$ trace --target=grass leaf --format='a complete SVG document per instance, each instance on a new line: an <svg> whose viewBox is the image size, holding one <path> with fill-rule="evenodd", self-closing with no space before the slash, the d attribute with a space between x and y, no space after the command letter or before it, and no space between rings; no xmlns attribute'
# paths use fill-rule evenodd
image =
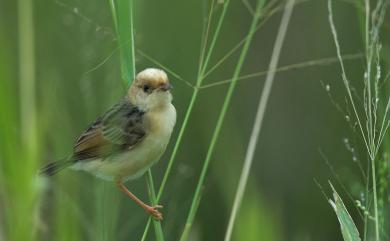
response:
<svg viewBox="0 0 390 241"><path fill-rule="evenodd" d="M134 39L133 16L133 0L117 0L117 10L116 14L113 5L112 7L114 20L117 16L117 28L118 44L120 49L121 63L122 78L126 85L130 85L132 81L135 77L135 62Z"/></svg>
<svg viewBox="0 0 390 241"><path fill-rule="evenodd" d="M344 241L361 241L358 230L352 218L348 212L341 198L336 191L332 184L330 182L330 185L333 191L333 196L334 200L329 199L329 202L334 210L336 214L340 224L343 237Z"/></svg>

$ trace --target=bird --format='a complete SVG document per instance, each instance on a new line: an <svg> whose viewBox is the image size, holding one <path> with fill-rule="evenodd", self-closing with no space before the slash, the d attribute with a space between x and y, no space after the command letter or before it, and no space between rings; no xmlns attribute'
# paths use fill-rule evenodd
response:
<svg viewBox="0 0 390 241"><path fill-rule="evenodd" d="M139 178L154 164L160 159L168 144L176 122L176 110L172 102L171 85L167 75L163 70L152 68L147 68L136 75L134 80L123 98L95 120L76 140L70 157L47 164L40 169L39 174L47 176L51 176L66 168L85 171L105 180L115 182L116 186L155 219L162 221L163 217L159 209L163 207L159 205L150 206L146 204L126 188L124 182Z"/></svg>

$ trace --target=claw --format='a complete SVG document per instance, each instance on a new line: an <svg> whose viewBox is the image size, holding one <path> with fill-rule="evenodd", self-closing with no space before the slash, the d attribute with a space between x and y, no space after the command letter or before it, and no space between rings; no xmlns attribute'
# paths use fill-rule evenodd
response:
<svg viewBox="0 0 390 241"><path fill-rule="evenodd" d="M163 220L163 216L162 213L161 213L157 210L164 207L160 205L156 205L151 207L146 211L150 214L150 215L154 217L156 220L161 221Z"/></svg>

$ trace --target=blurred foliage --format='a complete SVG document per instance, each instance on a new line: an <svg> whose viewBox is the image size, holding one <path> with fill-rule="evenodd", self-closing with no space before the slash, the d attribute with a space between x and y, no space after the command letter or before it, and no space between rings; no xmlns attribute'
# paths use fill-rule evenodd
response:
<svg viewBox="0 0 390 241"><path fill-rule="evenodd" d="M140 240L147 220L146 214L118 191L112 183L105 182L82 172L64 171L47 183L42 183L30 176L38 165L68 156L75 138L97 116L123 96L125 89L121 80L120 57L109 1L63 0L41 0L33 2L36 94L37 141L37 163L27 158L26 148L22 145L21 120L21 103L18 1L0 0L0 240L15 241L25 240L34 232L40 240ZM258 146L249 183L233 235L234 240L343 240L337 219L312 178L324 185L337 174L345 190L340 193L359 230L364 226L354 202L364 194L364 181L354 156L365 169L367 159L360 139L349 127L344 113L339 112L333 103L345 107L345 91L341 81L339 64L330 64L277 73ZM222 240L224 235L257 105L263 82L263 77L239 81L221 132L204 186L200 207L190 236L191 240ZM210 1L151 0L134 2L135 47L157 60L194 85L197 72L202 35ZM165 220L162 224L166 240L176 240L180 237L202 165L223 99L227 90L227 84L201 90L165 191L160 202L164 205ZM280 66L288 65L310 60L336 56L327 16L326 1L299 1L295 8L280 59ZM243 2L249 2L254 6L254 1L232 1L211 64L214 64L245 37L252 18ZM344 54L363 52L360 10L351 1L335 1L334 14ZM256 34L242 73L247 74L261 71L267 68L281 13L277 12L269 19ZM169 147L162 159L153 169L155 183L159 185L190 98L193 89L170 75L174 88L174 103L178 112L178 124ZM237 62L238 51L205 80L205 84L230 78ZM361 92L364 59L346 61L347 70L354 87ZM382 32L384 74L389 70L390 18L386 17ZM144 200L148 200L145 177L126 185ZM136 52L136 69L157 66ZM383 198L383 212L389 219L389 200ZM345 143L345 138L355 148L353 154ZM329 161L329 166L320 154L319 149ZM216 17L221 11L220 4L215 11ZM147 240L155 240L150 231ZM384 149L388 151L389 139ZM385 154L384 159L389 164L389 159ZM213 29L217 18L213 18ZM382 89L388 93L388 86ZM386 171L382 176L389 177Z"/></svg>

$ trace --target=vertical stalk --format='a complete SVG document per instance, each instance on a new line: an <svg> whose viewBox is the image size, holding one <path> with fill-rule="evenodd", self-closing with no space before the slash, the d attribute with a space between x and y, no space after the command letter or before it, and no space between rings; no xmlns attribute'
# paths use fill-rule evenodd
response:
<svg viewBox="0 0 390 241"><path fill-rule="evenodd" d="M256 116L252 130L241 175L239 181L234 202L225 236L225 241L230 241L234 226L235 220L241 205L248 179L254 156L257 144L257 143L265 113L266 108L272 87L275 74L275 70L277 66L281 50L287 30L290 19L292 12L295 0L289 0L286 4L275 43L269 67L269 71L267 75L265 83L260 99Z"/></svg>
<svg viewBox="0 0 390 241"><path fill-rule="evenodd" d="M217 26L208 51L205 59L203 66L199 69L201 70L197 77L196 86L191 97L190 103L187 109L183 123L181 128L171 156L169 160L168 166L159 189L158 196L158 201L160 199L168 178L175 158L183 136L185 130L190 117L200 89L200 87L204 79L204 75L217 41L220 31L222 27L229 4L231 0L227 0L224 4L224 7L219 19Z"/></svg>
<svg viewBox="0 0 390 241"><path fill-rule="evenodd" d="M371 163L372 175L373 196L374 202L374 212L375 234L375 240L380 241L379 230L378 204L377 198L376 168L375 161L376 161L374 129L372 118L373 114L372 109L371 76L372 60L372 54L373 50L370 35L370 4L369 0L365 0L365 46L366 50L367 72L366 78L367 88L367 102L366 104L368 108L368 140L370 141L369 146L370 148L369 153Z"/></svg>
<svg viewBox="0 0 390 241"><path fill-rule="evenodd" d="M33 0L18 0L18 17L19 51L19 62L20 84L20 110L22 141L23 145L27 148L27 153L34 154L37 148L36 141L37 134L36 121L36 92L35 88L36 84L35 77L35 61L34 57L35 53L34 40Z"/></svg>
<svg viewBox="0 0 390 241"><path fill-rule="evenodd" d="M129 86L135 77L136 70L135 67L134 35L133 16L133 0L117 0L117 8L111 6L111 9L115 9L112 11L117 13L112 17L117 17L117 30L118 42L120 50L121 60L122 78L126 86Z"/></svg>
<svg viewBox="0 0 390 241"><path fill-rule="evenodd" d="M113 19L114 27L117 34L118 34L118 24L117 15L116 11L115 0L109 0L109 3Z"/></svg>
<svg viewBox="0 0 390 241"><path fill-rule="evenodd" d="M156 205L158 204L157 202L154 184L152 174L150 168L147 173L147 182L149 193L149 197L152 202L152 205ZM156 240L159 241L164 241L164 238L162 229L161 224L159 221L155 220L153 220L153 222L155 230Z"/></svg>
<svg viewBox="0 0 390 241"><path fill-rule="evenodd" d="M176 141L166 170L158 192L157 198L157 202L159 201L162 195L171 170L179 148L190 118L191 114L199 93L200 87L204 79L204 74L206 70L217 41L229 6L230 0L226 0L215 31L209 48L206 57L205 61L199 61L204 64L200 68L199 73L197 77L196 86L194 89L189 105L185 114L185 116ZM145 241L150 225L151 218L149 218L142 237L141 241ZM208 21L210 23L211 14Z"/></svg>
<svg viewBox="0 0 390 241"><path fill-rule="evenodd" d="M379 223L378 210L377 191L376 184L377 186L376 179L376 171L375 158L373 158L369 160L371 160L372 178L373 191L374 205L374 213L375 231L375 239L376 241L380 241L379 228Z"/></svg>
<svg viewBox="0 0 390 241"><path fill-rule="evenodd" d="M181 236L180 241L186 241L193 223L200 201L201 197L201 191L212 155L218 138L221 131L223 122L233 94L240 73L256 28L257 24L260 19L265 0L258 0L257 8L250 27L248 35L242 50L237 64L234 72L233 77L228 90L223 104L222 109L219 115L206 156L195 192L190 209L185 226L185 227ZM204 73L205 69L201 72Z"/></svg>
<svg viewBox="0 0 390 241"><path fill-rule="evenodd" d="M125 86L129 86L135 78L136 69L135 66L135 52L134 41L133 4L133 0L109 0L111 10L116 31L117 31L118 40L118 44L120 49L121 58L121 62L122 78L124 82ZM153 204L157 204L157 200L151 172L149 168L147 175L147 182L149 193L150 199ZM160 221L154 221L154 225L156 233L156 241L164 241L162 228Z"/></svg>
<svg viewBox="0 0 390 241"><path fill-rule="evenodd" d="M20 157L23 158L23 164L17 164L22 160L12 160L16 163L11 164L12 168L11 180L9 180L10 192L14 199L14 203L10 203L11 207L15 207L12 211L16 217L12 218L14 227L11 227L10 233L11 239L18 240L35 240L35 237L31 238L34 222L31 212L35 204L37 194L34 188L35 173L37 164L38 146L36 98L35 63L34 27L33 6L33 0L20 0L17 2L18 8L18 40L19 60L20 116L20 127L21 153Z"/></svg>
<svg viewBox="0 0 390 241"><path fill-rule="evenodd" d="M361 134L365 143L371 164L372 178L372 184L374 204L375 241L380 241L379 225L378 202L377 198L376 165L375 163L377 151L375 145L375 120L373 123L373 117L374 119L376 114L372 110L372 90L371 92L372 61L375 43L376 40L371 36L370 36L372 29L370 29L370 4L369 0L364 0L365 6L365 48L367 65L366 74L364 78L366 86L365 94L367 94L364 104L365 104L366 124L367 136L365 135L355 104L353 97L352 99L351 89L347 79L343 62L341 58L341 52L336 30L333 19L332 6L332 0L328 0L329 20L330 24L336 47L337 53L342 71L342 78L348 94L348 96L358 123Z"/></svg>

